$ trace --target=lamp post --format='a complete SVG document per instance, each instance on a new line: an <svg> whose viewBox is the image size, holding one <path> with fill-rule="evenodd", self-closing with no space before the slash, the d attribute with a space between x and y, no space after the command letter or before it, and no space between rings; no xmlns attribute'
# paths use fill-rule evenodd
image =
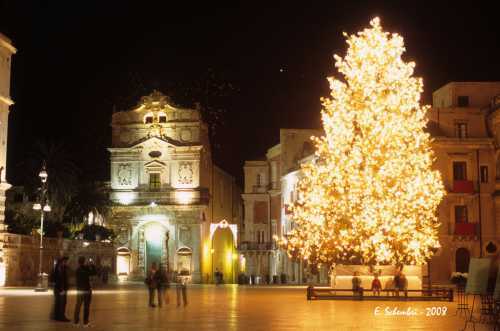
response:
<svg viewBox="0 0 500 331"><path fill-rule="evenodd" d="M48 203L47 194L47 182L48 176L44 163L39 175L41 182L40 194L39 201L34 204L33 207L34 210L41 210L40 236L39 257L39 265L38 282L35 291L40 292L48 290L46 276L43 272L43 251L44 221L44 212L51 212L51 208Z"/></svg>

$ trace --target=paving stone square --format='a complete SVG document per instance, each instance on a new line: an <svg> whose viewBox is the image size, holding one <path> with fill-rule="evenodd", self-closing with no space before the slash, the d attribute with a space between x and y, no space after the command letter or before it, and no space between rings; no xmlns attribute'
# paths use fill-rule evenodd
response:
<svg viewBox="0 0 500 331"><path fill-rule="evenodd" d="M188 305L184 307L175 307L175 287L169 290L170 303L160 308L148 308L148 293L142 284L127 284L127 285L98 289L94 290L91 309L91 322L94 330L290 330L460 330L464 324L463 317L455 316L456 303L444 302L399 302L377 301L306 301L305 287L258 287L227 285L218 287L209 285L193 285L188 288ZM31 289L23 288L0 289L0 330L74 330L75 326L70 323L55 322L48 319L52 301L51 293L36 293ZM72 316L75 300L75 293L70 291L66 313L68 317ZM444 316L425 316L433 307L438 307ZM477 323L476 330L491 330L492 328ZM403 314L409 312L411 316L401 315L397 316L389 315L395 311Z"/></svg>

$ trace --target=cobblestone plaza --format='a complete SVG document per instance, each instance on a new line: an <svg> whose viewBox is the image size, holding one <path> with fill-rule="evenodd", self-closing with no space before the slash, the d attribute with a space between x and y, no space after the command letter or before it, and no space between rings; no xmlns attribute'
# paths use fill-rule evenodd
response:
<svg viewBox="0 0 500 331"><path fill-rule="evenodd" d="M188 306L177 308L175 304L175 289L169 289L170 303L162 308L148 308L147 303L147 291L143 286L135 284L106 289L95 289L91 309L91 323L95 330L283 330L458 330L464 327L463 318L455 316L456 303L442 302L401 302L379 301L307 301L304 287L253 287L194 285L188 288ZM52 302L52 293L35 293L30 289L1 289L0 294L0 330L71 330L76 328L70 323L54 322L49 320L49 313ZM427 308L446 307L446 316L426 316ZM69 293L66 316L71 317L75 301L75 293ZM392 316L388 314L395 309L400 312L416 313L416 316ZM475 330L490 330L485 325L477 324Z"/></svg>

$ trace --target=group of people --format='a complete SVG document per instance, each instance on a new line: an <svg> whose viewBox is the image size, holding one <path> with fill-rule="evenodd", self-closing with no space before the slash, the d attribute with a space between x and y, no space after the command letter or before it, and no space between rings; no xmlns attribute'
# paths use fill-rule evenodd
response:
<svg viewBox="0 0 500 331"><path fill-rule="evenodd" d="M155 296L157 297L158 307L162 307L163 302L168 305L169 301L169 296L167 291L170 287L170 285L167 274L163 272L161 266L160 267L153 261L145 279L145 284L147 285L149 292L149 307L156 307L155 302ZM184 276L177 276L177 284L176 288L177 296L177 306L181 306L181 302L185 307L187 304L187 290L186 286L187 282L187 278Z"/></svg>
<svg viewBox="0 0 500 331"><path fill-rule="evenodd" d="M218 285L223 284L223 274L217 267L216 270L214 273L215 284Z"/></svg>
<svg viewBox="0 0 500 331"><path fill-rule="evenodd" d="M83 327L90 327L89 321L90 307L92 295L92 289L90 281L90 277L97 274L95 266L92 260L88 264L85 257L80 257L78 260L78 267L75 271L77 295L73 318L74 325L79 325L81 308L83 304ZM54 284L54 305L52 314L52 318L57 321L70 322L71 320L66 317L66 310L67 292L69 288L69 275L67 263L69 257L62 257L57 262L51 275L51 280Z"/></svg>
<svg viewBox="0 0 500 331"><path fill-rule="evenodd" d="M385 289L389 294L393 292L395 296L399 296L400 291L404 292L404 296L408 296L408 281L404 273L400 270L398 270L393 278L388 280L385 285ZM354 296L363 296L363 292L362 281L359 276L359 272L355 271L352 280L352 288ZM371 289L374 296L379 296L382 289L382 285L379 277L379 273L375 273L371 285Z"/></svg>

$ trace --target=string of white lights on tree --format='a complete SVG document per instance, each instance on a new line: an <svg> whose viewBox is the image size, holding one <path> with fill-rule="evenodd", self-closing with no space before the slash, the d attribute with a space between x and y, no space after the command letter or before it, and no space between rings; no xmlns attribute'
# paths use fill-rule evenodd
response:
<svg viewBox="0 0 500 331"><path fill-rule="evenodd" d="M348 48L345 58L335 55L335 65L343 76L343 80L328 78L332 97L323 99L322 119L325 136L313 139L316 149L314 159L301 167L303 175L298 184L298 199L290 208L294 228L278 242L293 257L304 259L312 266L337 263L388 264L420 264L425 262L439 246L437 208L445 193L439 171L432 169L434 158L429 134L424 131L427 121L426 114L428 106L420 106L420 98L423 88L422 79L413 77L415 62L403 62L404 42L401 36L383 31L378 17L370 22L371 27L350 36L346 35Z"/></svg>

